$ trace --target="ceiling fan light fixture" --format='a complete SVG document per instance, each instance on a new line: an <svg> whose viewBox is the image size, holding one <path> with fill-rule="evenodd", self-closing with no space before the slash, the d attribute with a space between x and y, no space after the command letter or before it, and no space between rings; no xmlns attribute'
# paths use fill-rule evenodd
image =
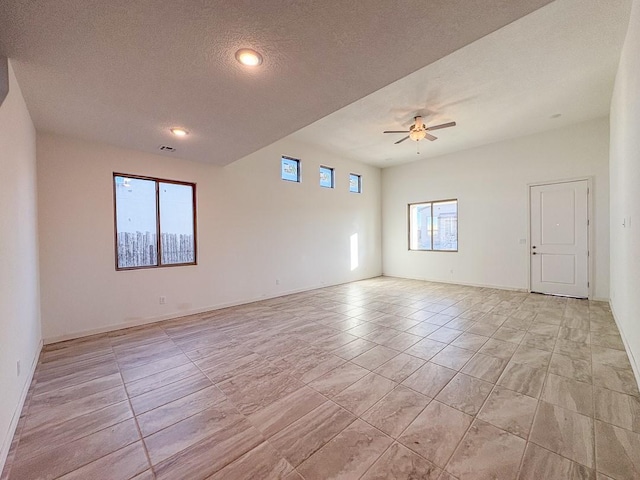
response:
<svg viewBox="0 0 640 480"><path fill-rule="evenodd" d="M419 141L425 138L426 136L426 131L422 129L418 130L414 129L409 134L410 139L415 141Z"/></svg>
<svg viewBox="0 0 640 480"><path fill-rule="evenodd" d="M245 49L241 49L236 52L235 57L238 62L246 66L258 66L262 63L263 59L261 55L257 52L251 49Z"/></svg>

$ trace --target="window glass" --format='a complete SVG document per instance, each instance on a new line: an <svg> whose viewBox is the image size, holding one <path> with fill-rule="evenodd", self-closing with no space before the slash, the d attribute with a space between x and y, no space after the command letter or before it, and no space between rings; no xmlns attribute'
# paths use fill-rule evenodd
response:
<svg viewBox="0 0 640 480"><path fill-rule="evenodd" d="M334 170L329 167L320 166L320 186L327 188L334 188Z"/></svg>
<svg viewBox="0 0 640 480"><path fill-rule="evenodd" d="M195 184L140 177L114 174L114 193L116 228L116 269L125 269L196 263L195 216Z"/></svg>
<svg viewBox="0 0 640 480"><path fill-rule="evenodd" d="M361 193L361 176L356 174L350 174L349 179L349 191L353 193Z"/></svg>
<svg viewBox="0 0 640 480"><path fill-rule="evenodd" d="M427 202L409 205L409 250L458 251L457 214L457 200L447 200L445 201Z"/></svg>
<svg viewBox="0 0 640 480"><path fill-rule="evenodd" d="M115 176L116 229L117 253L118 268L125 268L157 265L156 181L125 177Z"/></svg>
<svg viewBox="0 0 640 480"><path fill-rule="evenodd" d="M300 174L300 161L296 159L288 157L283 156L281 159L281 178L284 180L296 182L300 182L301 179Z"/></svg>
<svg viewBox="0 0 640 480"><path fill-rule="evenodd" d="M195 254L193 202L193 187L189 185L160 182L159 189L161 238L162 264L170 264L191 263L195 262Z"/></svg>

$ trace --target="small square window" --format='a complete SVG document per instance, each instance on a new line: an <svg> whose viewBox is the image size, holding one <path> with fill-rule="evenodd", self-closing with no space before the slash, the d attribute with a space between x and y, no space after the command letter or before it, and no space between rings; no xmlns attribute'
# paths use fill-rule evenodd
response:
<svg viewBox="0 0 640 480"><path fill-rule="evenodd" d="M359 175L351 173L349 177L349 191L353 193L361 193L361 175Z"/></svg>
<svg viewBox="0 0 640 480"><path fill-rule="evenodd" d="M320 166L320 186L327 188L334 188L334 169L329 167Z"/></svg>
<svg viewBox="0 0 640 480"><path fill-rule="evenodd" d="M282 156L281 161L281 176L282 180L290 181L295 182L301 182L301 175L300 160L290 157Z"/></svg>

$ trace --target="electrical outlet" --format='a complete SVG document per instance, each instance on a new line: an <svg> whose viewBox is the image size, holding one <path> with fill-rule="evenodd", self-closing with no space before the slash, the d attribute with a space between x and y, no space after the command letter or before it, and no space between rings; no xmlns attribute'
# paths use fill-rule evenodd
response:
<svg viewBox="0 0 640 480"><path fill-rule="evenodd" d="M21 364L19 359L16 364L17 372L17 376L19 377L21 373Z"/></svg>
<svg viewBox="0 0 640 480"><path fill-rule="evenodd" d="M159 299L159 304L163 305L166 304L166 297L164 296L160 296Z"/></svg>
<svg viewBox="0 0 640 480"><path fill-rule="evenodd" d="M280 280L278 279L276 279L276 285L280 285Z"/></svg>

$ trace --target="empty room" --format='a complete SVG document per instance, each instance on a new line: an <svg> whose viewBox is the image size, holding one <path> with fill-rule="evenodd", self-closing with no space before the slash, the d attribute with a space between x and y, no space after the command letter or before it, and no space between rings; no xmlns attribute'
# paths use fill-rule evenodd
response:
<svg viewBox="0 0 640 480"><path fill-rule="evenodd" d="M0 4L0 370L0 480L72 479L127 480L169 479L605 480L640 480L640 237L633 236L640 225L640 0L417 0L224 2L3 0Z"/></svg>

